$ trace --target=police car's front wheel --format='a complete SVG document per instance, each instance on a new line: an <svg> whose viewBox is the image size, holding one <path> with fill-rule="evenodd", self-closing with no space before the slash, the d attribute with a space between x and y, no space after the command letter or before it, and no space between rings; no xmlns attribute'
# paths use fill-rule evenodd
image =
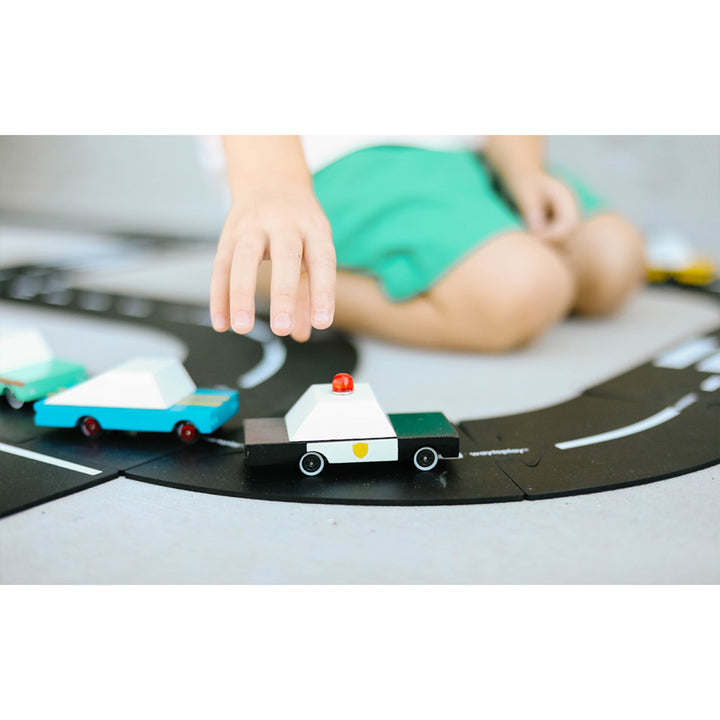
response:
<svg viewBox="0 0 720 720"><path fill-rule="evenodd" d="M299 467L302 473L307 476L314 476L319 474L323 469L325 465L325 459L320 453L310 451L312 452L307 452L300 458Z"/></svg>
<svg viewBox="0 0 720 720"><path fill-rule="evenodd" d="M439 457L437 451L430 447L422 447L415 452L413 459L414 466L422 471L427 471L433 469L437 464Z"/></svg>

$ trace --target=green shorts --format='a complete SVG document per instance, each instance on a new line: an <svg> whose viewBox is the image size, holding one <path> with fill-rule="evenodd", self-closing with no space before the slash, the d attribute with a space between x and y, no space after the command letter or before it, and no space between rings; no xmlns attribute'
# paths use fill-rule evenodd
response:
<svg viewBox="0 0 720 720"><path fill-rule="evenodd" d="M404 301L426 291L479 246L491 238L524 228L522 219L499 190L492 173L483 160L471 151L448 152L409 147L377 146L351 153L316 173L314 177L315 192L331 224L339 268L376 278L387 297L395 301ZM575 179L557 172L575 193L584 214L603 208L602 203Z"/></svg>

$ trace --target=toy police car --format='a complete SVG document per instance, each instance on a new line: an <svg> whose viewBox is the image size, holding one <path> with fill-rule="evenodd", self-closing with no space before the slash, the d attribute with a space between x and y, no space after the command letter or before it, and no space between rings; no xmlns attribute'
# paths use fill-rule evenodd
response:
<svg viewBox="0 0 720 720"><path fill-rule="evenodd" d="M440 458L458 457L459 452L459 438L453 426L441 412L386 414L379 405L369 385L364 383L354 383L350 375L341 372L328 384L311 385L283 418L249 419L245 421L245 462L248 467L293 463L308 477L320 474L326 464L401 461L412 462L419 471L433 470Z"/></svg>

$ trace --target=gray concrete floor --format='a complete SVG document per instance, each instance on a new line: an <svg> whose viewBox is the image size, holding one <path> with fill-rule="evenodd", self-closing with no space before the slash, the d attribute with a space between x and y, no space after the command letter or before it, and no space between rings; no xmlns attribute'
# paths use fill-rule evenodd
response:
<svg viewBox="0 0 720 720"><path fill-rule="evenodd" d="M265 502L193 493L119 479L0 520L0 583L718 583L720 577L720 467L639 487L569 498L488 505L436 507L355 507ZM596 322L573 320L558 327L530 349L502 357L420 352L358 337L361 359L357 378L370 381L388 411L441 408L453 419L509 414L558 402L607 377L643 361L676 340L717 326L719 318L715 302L681 291L646 290L617 319ZM120 326L106 339L96 319L64 319L51 311L2 303L0 313L41 327L58 351L72 360L91 341L98 350L92 354L92 372L137 354L158 353L184 356L185 348L172 336ZM94 275L84 286L145 292L161 297L182 297L205 301L212 247L188 255L181 251L149 268ZM45 233L1 231L0 264L66 254L70 246ZM436 378L419 401L411 386L395 383L397 366L409 378ZM472 392L454 392L456 382Z"/></svg>
<svg viewBox="0 0 720 720"><path fill-rule="evenodd" d="M716 583L720 581L720 472L719 467L639 487L571 498L478 506L395 508L297 505L202 495L121 479L0 520L0 583ZM37 225L176 234L208 240L145 268L128 266L94 276L87 286L153 293L161 297L206 301L213 239L222 220L223 204L210 178L201 175L192 141L187 138L0 138L0 215ZM371 381L388 411L420 409L418 399L391 381L388 369L402 363L408 375L437 378L422 402L443 408L452 419L508 414L552 404L642 361L675 340L718 325L718 307L702 297L682 292L647 290L615 320L565 322L528 350L503 357L418 352L359 337L361 377ZM552 157L580 175L644 227L675 230L720 257L720 141L715 138L577 138L552 138ZM0 263L54 258L92 251L98 242L75 233L23 232L0 228ZM59 349L71 353L98 330L84 321L62 321L48 312L2 304L1 314L21 314L47 331ZM183 346L163 335L121 330L123 353L162 352L183 356ZM472 380L472 393L453 393L455 380ZM97 370L113 359L100 352L93 360Z"/></svg>

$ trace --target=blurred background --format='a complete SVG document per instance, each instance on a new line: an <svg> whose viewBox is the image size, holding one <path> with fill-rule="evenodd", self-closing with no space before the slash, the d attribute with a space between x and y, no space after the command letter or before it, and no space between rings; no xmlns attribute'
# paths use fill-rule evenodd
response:
<svg viewBox="0 0 720 720"><path fill-rule="evenodd" d="M185 136L0 136L0 217L3 223L126 234L151 234L215 242L223 222L227 202L221 182L221 173L200 137ZM549 142L550 160L579 176L611 205L638 223L649 234L674 233L714 258L720 260L720 136L552 136Z"/></svg>

